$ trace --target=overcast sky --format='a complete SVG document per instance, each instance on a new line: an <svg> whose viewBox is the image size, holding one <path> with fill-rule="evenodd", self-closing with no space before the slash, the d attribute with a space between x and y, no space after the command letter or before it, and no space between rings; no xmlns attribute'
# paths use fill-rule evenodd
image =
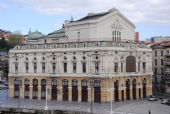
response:
<svg viewBox="0 0 170 114"><path fill-rule="evenodd" d="M124 15L136 25L136 29L140 34L140 39L143 40L150 37L157 36L170 36L170 0L0 0L0 28L3 29L12 31L19 30L24 34L27 34L30 28L33 31L37 30L45 34L55 31L61 27L65 20L69 20L72 16L75 20L87 15L90 12L103 12L108 10L112 8L116 8Z"/></svg>

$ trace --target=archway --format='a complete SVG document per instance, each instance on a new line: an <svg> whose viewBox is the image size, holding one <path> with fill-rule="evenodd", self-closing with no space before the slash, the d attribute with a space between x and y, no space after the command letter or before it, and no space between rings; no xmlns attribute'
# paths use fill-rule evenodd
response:
<svg viewBox="0 0 170 114"><path fill-rule="evenodd" d="M20 91L19 84L20 86L20 81L17 79L15 79L14 82L14 98L19 98Z"/></svg>
<svg viewBox="0 0 170 114"><path fill-rule="evenodd" d="M119 83L117 79L114 83L114 97L115 101L119 101Z"/></svg>
<svg viewBox="0 0 170 114"><path fill-rule="evenodd" d="M100 84L101 84L100 80L95 80L94 83L94 102L99 103L101 102L101 89Z"/></svg>
<svg viewBox="0 0 170 114"><path fill-rule="evenodd" d="M72 101L78 101L78 81L76 80L72 80Z"/></svg>
<svg viewBox="0 0 170 114"><path fill-rule="evenodd" d="M38 80L37 79L33 79L33 99L38 99Z"/></svg>
<svg viewBox="0 0 170 114"><path fill-rule="evenodd" d="M30 87L30 80L29 79L25 79L24 86L25 84L25 90L24 95L25 99L29 99L29 94L30 90L29 85Z"/></svg>
<svg viewBox="0 0 170 114"><path fill-rule="evenodd" d="M81 81L82 93L82 102L87 102L88 100L88 85L87 80L83 80Z"/></svg>
<svg viewBox="0 0 170 114"><path fill-rule="evenodd" d="M66 79L62 81L63 89L63 101L68 101L68 79L67 81Z"/></svg>
<svg viewBox="0 0 170 114"><path fill-rule="evenodd" d="M53 100L57 100L57 82L54 78L51 82L52 90L51 94L52 92L51 96L52 101Z"/></svg>
<svg viewBox="0 0 170 114"><path fill-rule="evenodd" d="M126 81L126 99L129 100L130 100L130 80L128 78Z"/></svg>
<svg viewBox="0 0 170 114"><path fill-rule="evenodd" d="M46 81L47 80L43 79L41 81L41 99L46 99L47 95L46 97Z"/></svg>
<svg viewBox="0 0 170 114"><path fill-rule="evenodd" d="M136 80L135 78L132 82L132 91L133 99L136 99Z"/></svg>
<svg viewBox="0 0 170 114"><path fill-rule="evenodd" d="M143 88L143 98L146 98L146 79L144 78L143 82L142 80Z"/></svg>

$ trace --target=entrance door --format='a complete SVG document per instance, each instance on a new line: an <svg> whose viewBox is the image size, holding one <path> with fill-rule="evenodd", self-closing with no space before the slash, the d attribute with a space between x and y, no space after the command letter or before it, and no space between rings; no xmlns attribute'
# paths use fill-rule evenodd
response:
<svg viewBox="0 0 170 114"><path fill-rule="evenodd" d="M119 85L118 80L114 82L114 97L115 101L119 101Z"/></svg>
<svg viewBox="0 0 170 114"><path fill-rule="evenodd" d="M122 97L122 101L124 101L124 90L121 91Z"/></svg>
<svg viewBox="0 0 170 114"><path fill-rule="evenodd" d="M141 98L141 89L139 87L139 98Z"/></svg>
<svg viewBox="0 0 170 114"><path fill-rule="evenodd" d="M130 82L129 78L126 82L126 99L129 100L130 100Z"/></svg>
<svg viewBox="0 0 170 114"><path fill-rule="evenodd" d="M94 102L99 103L101 102L101 91L100 84L100 80L95 80L94 83Z"/></svg>
<svg viewBox="0 0 170 114"><path fill-rule="evenodd" d="M68 80L63 80L63 101L68 101Z"/></svg>
<svg viewBox="0 0 170 114"><path fill-rule="evenodd" d="M63 101L68 101L68 86L63 86Z"/></svg>
<svg viewBox="0 0 170 114"><path fill-rule="evenodd" d="M143 98L146 98L146 84L143 84Z"/></svg>
<svg viewBox="0 0 170 114"><path fill-rule="evenodd" d="M146 98L146 79L144 79L143 82L143 98Z"/></svg>
<svg viewBox="0 0 170 114"><path fill-rule="evenodd" d="M82 88L82 102L87 102L88 100L88 88L87 90L88 86L87 80L82 80L81 84Z"/></svg>
<svg viewBox="0 0 170 114"><path fill-rule="evenodd" d="M85 87L82 87L82 102L87 102L88 100L88 93L87 86L83 86Z"/></svg>
<svg viewBox="0 0 170 114"><path fill-rule="evenodd" d="M99 103L101 102L101 92L100 87L95 87L94 90L94 102Z"/></svg>
<svg viewBox="0 0 170 114"><path fill-rule="evenodd" d="M72 80L72 101L78 101L78 81L76 80Z"/></svg>
<svg viewBox="0 0 170 114"><path fill-rule="evenodd" d="M132 87L133 99L136 99L136 80L134 79L132 83L132 86L134 87Z"/></svg>
<svg viewBox="0 0 170 114"><path fill-rule="evenodd" d="M57 100L57 84L56 80L53 79L51 82L52 90L52 95L51 93L52 97L51 95L52 99L53 100Z"/></svg>

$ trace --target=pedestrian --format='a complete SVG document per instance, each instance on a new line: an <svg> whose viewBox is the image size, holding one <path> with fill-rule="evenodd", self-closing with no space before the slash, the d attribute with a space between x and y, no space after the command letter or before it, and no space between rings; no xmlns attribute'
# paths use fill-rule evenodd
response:
<svg viewBox="0 0 170 114"><path fill-rule="evenodd" d="M151 111L149 109L149 114L151 114Z"/></svg>

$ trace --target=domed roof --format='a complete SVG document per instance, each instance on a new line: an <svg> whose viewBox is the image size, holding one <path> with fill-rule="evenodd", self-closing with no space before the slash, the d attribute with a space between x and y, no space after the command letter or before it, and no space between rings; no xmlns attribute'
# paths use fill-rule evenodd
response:
<svg viewBox="0 0 170 114"><path fill-rule="evenodd" d="M51 38L58 38L66 36L65 35L65 30L66 29L62 28L60 29L48 34L46 37Z"/></svg>
<svg viewBox="0 0 170 114"><path fill-rule="evenodd" d="M44 37L45 35L40 32L36 30L35 32L29 32L28 36L29 40L34 40Z"/></svg>

